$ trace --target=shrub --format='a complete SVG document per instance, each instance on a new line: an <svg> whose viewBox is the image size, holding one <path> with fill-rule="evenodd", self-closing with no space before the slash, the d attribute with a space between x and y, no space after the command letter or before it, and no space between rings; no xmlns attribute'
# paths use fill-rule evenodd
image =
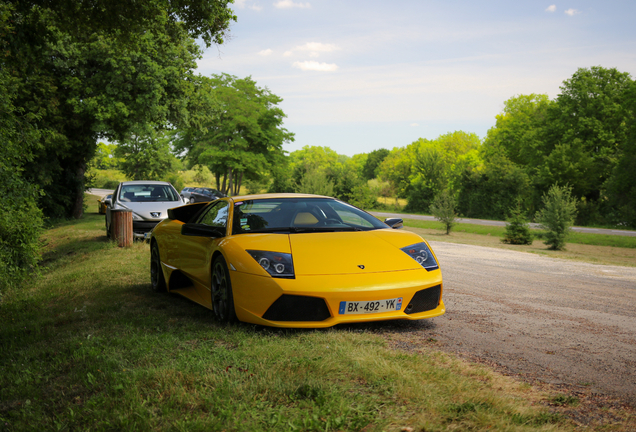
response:
<svg viewBox="0 0 636 432"><path fill-rule="evenodd" d="M506 230L502 242L510 244L527 245L532 244L533 240L533 235L530 230L528 221L527 221L522 212L519 203L517 207L511 210L511 216L507 221Z"/></svg>
<svg viewBox="0 0 636 432"><path fill-rule="evenodd" d="M567 186L562 187L555 184L549 190L542 198L544 208L536 213L536 219L540 223L542 228L546 230L544 243L554 250L560 250L564 249L566 239L570 232L570 228L573 224L576 213L576 201L571 195L571 188Z"/></svg>
<svg viewBox="0 0 636 432"><path fill-rule="evenodd" d="M456 203L455 198L446 190L435 197L430 207L431 212L436 219L443 223L446 230L446 234L449 235L452 228L456 223L457 214L455 213Z"/></svg>

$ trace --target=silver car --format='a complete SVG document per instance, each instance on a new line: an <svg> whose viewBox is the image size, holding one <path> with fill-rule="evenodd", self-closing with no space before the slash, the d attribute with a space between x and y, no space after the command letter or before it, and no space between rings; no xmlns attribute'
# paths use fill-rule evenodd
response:
<svg viewBox="0 0 636 432"><path fill-rule="evenodd" d="M180 206L185 204L184 200L170 183L161 181L127 181L119 184L115 190L111 199L106 201L107 205L106 212L106 226L107 236L111 238L111 228L112 220L111 209L132 209L133 229L133 235L135 239L144 239L147 233L151 231L155 225L168 217L167 209Z"/></svg>

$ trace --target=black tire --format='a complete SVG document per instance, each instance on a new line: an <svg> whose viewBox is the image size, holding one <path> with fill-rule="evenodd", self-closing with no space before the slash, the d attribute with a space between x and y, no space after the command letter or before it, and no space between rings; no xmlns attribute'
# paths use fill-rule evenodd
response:
<svg viewBox="0 0 636 432"><path fill-rule="evenodd" d="M196 202L194 197L190 197L189 201L191 204Z"/></svg>
<svg viewBox="0 0 636 432"><path fill-rule="evenodd" d="M215 316L219 322L233 322L237 321L234 305L232 288L229 271L227 265L223 256L219 256L213 261L211 272L211 299Z"/></svg>
<svg viewBox="0 0 636 432"><path fill-rule="evenodd" d="M152 290L159 293L163 293L167 292L167 287L165 279L163 272L161 268L161 262L160 258L159 249L156 242L152 244L151 251L150 273L151 279L151 286Z"/></svg>

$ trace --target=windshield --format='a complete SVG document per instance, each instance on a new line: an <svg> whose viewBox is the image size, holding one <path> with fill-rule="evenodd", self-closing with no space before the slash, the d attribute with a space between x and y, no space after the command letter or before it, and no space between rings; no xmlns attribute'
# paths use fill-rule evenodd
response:
<svg viewBox="0 0 636 432"><path fill-rule="evenodd" d="M179 196L176 192L170 185L160 184L132 184L130 185L123 185L120 192L119 197L119 202L166 202L179 201Z"/></svg>
<svg viewBox="0 0 636 432"><path fill-rule="evenodd" d="M239 234L253 232L281 232L292 233L371 230L387 228L388 226L369 214L348 204L334 199L324 198L274 198L266 199L239 201L235 203L233 218L233 234Z"/></svg>

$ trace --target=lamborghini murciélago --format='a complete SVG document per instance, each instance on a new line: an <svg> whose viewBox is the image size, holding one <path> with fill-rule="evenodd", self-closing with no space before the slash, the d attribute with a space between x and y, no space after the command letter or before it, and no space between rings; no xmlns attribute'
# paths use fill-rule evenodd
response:
<svg viewBox="0 0 636 432"><path fill-rule="evenodd" d="M150 234L152 288L156 291L168 291L178 293L212 310L219 321L239 321L275 327L327 327L342 323L402 319L415 320L444 315L442 274L436 257L428 243L416 234L398 229L403 224L401 219L388 219L384 222L353 206L330 197L298 194L265 194L221 198L214 201L187 205L169 210L167 219L159 223Z"/></svg>

